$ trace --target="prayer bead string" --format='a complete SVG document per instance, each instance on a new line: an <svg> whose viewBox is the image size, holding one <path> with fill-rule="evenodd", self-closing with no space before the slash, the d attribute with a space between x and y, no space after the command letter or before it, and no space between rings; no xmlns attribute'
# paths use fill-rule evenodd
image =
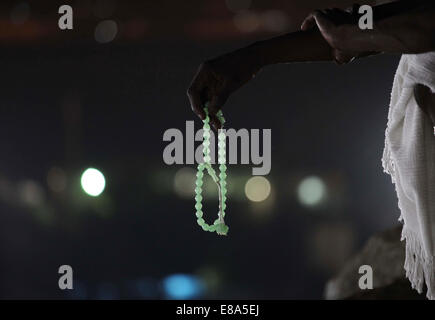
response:
<svg viewBox="0 0 435 320"><path fill-rule="evenodd" d="M204 231L215 232L220 235L227 235L229 228L224 221L226 205L226 196L227 192L226 183L226 135L223 130L219 130L218 137L218 160L220 173L218 177L211 164L210 149L210 120L207 105L204 109L206 116L205 120L203 120L203 163L198 164L198 170L196 176L196 183L195 194L196 206L195 204L196 211L197 223L201 226ZM212 225L207 224L203 218L202 203L202 190L204 173L204 169L206 169L208 174L212 177L213 181L217 184L219 195L219 208L218 217ZM223 127L225 120L221 111L218 111L217 116Z"/></svg>

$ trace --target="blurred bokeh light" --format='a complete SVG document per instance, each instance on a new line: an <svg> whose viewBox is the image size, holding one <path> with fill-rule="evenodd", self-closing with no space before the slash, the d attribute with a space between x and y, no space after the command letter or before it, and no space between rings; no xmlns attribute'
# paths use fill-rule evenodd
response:
<svg viewBox="0 0 435 320"><path fill-rule="evenodd" d="M112 20L104 20L106 21L102 21L96 26L95 31L95 40L99 43L108 43L114 40L118 32L118 26L116 22Z"/></svg>
<svg viewBox="0 0 435 320"><path fill-rule="evenodd" d="M164 279L162 283L165 294L168 299L175 299L179 300L184 299L192 299L199 298L204 290L204 286L201 280L195 276L186 274L175 274L169 276Z"/></svg>
<svg viewBox="0 0 435 320"><path fill-rule="evenodd" d="M196 172L193 168L185 167L178 170L175 175L174 180L174 190L177 195L182 198L191 199L193 198L195 193L195 188Z"/></svg>
<svg viewBox="0 0 435 320"><path fill-rule="evenodd" d="M47 183L50 189L54 192L59 193L65 191L67 184L67 179L66 174L64 170L58 167L54 167L49 170L47 177Z"/></svg>
<svg viewBox="0 0 435 320"><path fill-rule="evenodd" d="M326 196L326 190L327 192L326 186L323 180L316 176L310 176L303 179L300 183L297 190L298 199L302 205L310 207L314 207L322 203Z"/></svg>
<svg viewBox="0 0 435 320"><path fill-rule="evenodd" d="M93 197L98 197L104 190L106 185L106 181L104 175L98 170L94 168L89 168L84 171L81 177L81 185L83 189L86 193L87 194Z"/></svg>
<svg viewBox="0 0 435 320"><path fill-rule="evenodd" d="M245 187L245 191L246 197L250 200L254 202L261 202L265 200L269 197L271 191L271 187L270 183L268 179L262 176L257 176L250 178L246 183Z"/></svg>

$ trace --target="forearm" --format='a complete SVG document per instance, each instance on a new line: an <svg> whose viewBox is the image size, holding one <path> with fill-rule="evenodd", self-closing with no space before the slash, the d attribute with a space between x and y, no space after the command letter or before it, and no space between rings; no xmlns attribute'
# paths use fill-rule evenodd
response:
<svg viewBox="0 0 435 320"><path fill-rule="evenodd" d="M247 47L240 49L257 65L261 68L268 65L280 63L297 62L324 61L329 61L333 60L332 49L318 30L313 30L309 31L298 31L273 38L257 42Z"/></svg>
<svg viewBox="0 0 435 320"><path fill-rule="evenodd" d="M297 31L273 38L257 42L247 47L238 50L248 57L252 63L261 67L272 64L281 63L297 62L330 61L335 60L334 49L338 49L344 52L357 52L357 57L370 55L377 52L406 53L431 51L433 43L427 39L434 35L435 19L432 0L402 0L374 7L374 16L375 22L373 30L366 30L358 34L344 35L339 43L342 47L334 48L327 42L317 28L307 31ZM353 24L358 29L357 22L359 17L356 14ZM427 11L427 6L433 9Z"/></svg>
<svg viewBox="0 0 435 320"><path fill-rule="evenodd" d="M357 57L365 56L380 52L395 53L420 53L435 50L435 0L410 0L388 3L374 7L374 30L364 30L358 33L354 32L343 36L338 43L338 47L332 48L317 29L306 31L295 32L259 42L241 50L246 51L253 61L261 67L266 65L278 63L316 61L328 61L335 60L334 49L346 52L355 52ZM356 19L354 28L358 28Z"/></svg>

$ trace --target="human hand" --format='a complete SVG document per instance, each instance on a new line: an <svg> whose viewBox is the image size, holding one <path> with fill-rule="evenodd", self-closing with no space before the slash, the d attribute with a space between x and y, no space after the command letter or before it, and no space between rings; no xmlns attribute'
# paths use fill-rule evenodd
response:
<svg viewBox="0 0 435 320"><path fill-rule="evenodd" d="M205 62L201 64L187 92L192 109L201 119L205 119L205 113L203 109L207 101L211 125L217 130L221 128L221 124L216 115L225 103L230 95L254 77L260 68L259 63L255 61L255 53L246 48L226 54L214 59Z"/></svg>
<svg viewBox="0 0 435 320"><path fill-rule="evenodd" d="M347 11L335 8L333 9L317 10L309 14L302 23L301 28L304 31L317 27L324 38L332 48L335 61L340 64L346 63L351 61L356 57L366 54L361 40L367 38L367 32L358 28L358 7L356 4L351 11Z"/></svg>

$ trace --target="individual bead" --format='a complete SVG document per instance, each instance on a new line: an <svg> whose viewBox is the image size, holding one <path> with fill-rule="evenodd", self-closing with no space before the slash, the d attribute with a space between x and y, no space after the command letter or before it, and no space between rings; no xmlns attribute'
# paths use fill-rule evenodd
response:
<svg viewBox="0 0 435 320"><path fill-rule="evenodd" d="M197 210L196 212L196 216L198 219L203 217L203 213L202 210Z"/></svg>
<svg viewBox="0 0 435 320"><path fill-rule="evenodd" d="M196 202L201 202L203 198L200 194L197 194L195 197Z"/></svg>
<svg viewBox="0 0 435 320"><path fill-rule="evenodd" d="M202 208L202 204L200 203L196 203L195 207L197 210L201 210Z"/></svg>
<svg viewBox="0 0 435 320"><path fill-rule="evenodd" d="M197 221L198 224L202 226L205 222L206 221L202 218L198 218Z"/></svg>

